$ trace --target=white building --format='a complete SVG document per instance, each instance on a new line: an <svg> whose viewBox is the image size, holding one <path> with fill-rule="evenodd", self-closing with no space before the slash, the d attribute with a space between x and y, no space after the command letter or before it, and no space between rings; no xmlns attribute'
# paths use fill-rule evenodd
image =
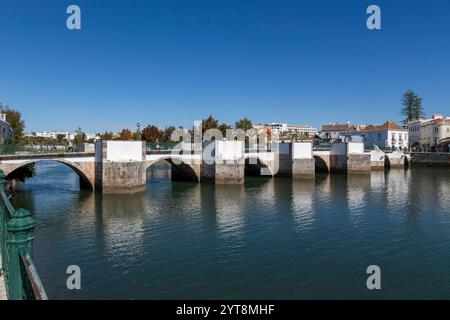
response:
<svg viewBox="0 0 450 320"><path fill-rule="evenodd" d="M449 151L450 137L450 117L445 117L441 114L435 114L429 119L423 119L412 121L408 123L408 129L410 134L413 138L410 142L411 148L418 151L432 152L435 151Z"/></svg>
<svg viewBox="0 0 450 320"><path fill-rule="evenodd" d="M348 124L335 124L323 125L320 135L321 138L330 142L345 141L349 140L351 137L360 136L364 142L366 147L372 147L376 145L381 148L386 148L393 149L391 148L408 149L408 130L403 128L402 128L392 121L388 121L379 126L371 125L360 125L356 124L352 125Z"/></svg>
<svg viewBox="0 0 450 320"><path fill-rule="evenodd" d="M397 148L403 150L408 149L409 145L409 138L408 129L403 128L398 125L392 121L387 121L382 125L378 126L370 125L365 126L359 131L354 135L360 135L364 136L364 141L365 145L370 147L375 145L381 148L390 148L388 149Z"/></svg>
<svg viewBox="0 0 450 320"><path fill-rule="evenodd" d="M6 113L0 113L0 142L3 143L7 141L11 136L11 132L12 133L10 124L7 122L6 117Z"/></svg>
<svg viewBox="0 0 450 320"><path fill-rule="evenodd" d="M351 135L352 131L353 132L359 131L359 125L341 124L334 123L336 124L330 124L322 125L322 128L320 134L321 139L331 142L331 143L339 141L344 141L347 136Z"/></svg>
<svg viewBox="0 0 450 320"><path fill-rule="evenodd" d="M27 134L25 135L27 136L31 136L57 140L58 136L62 136L64 140L65 139L69 141L74 140L74 139L77 134L77 132L60 131L43 131L39 132L35 132ZM99 136L95 134L91 133L86 133L86 140L95 139L93 140L98 140Z"/></svg>
<svg viewBox="0 0 450 320"><path fill-rule="evenodd" d="M293 135L314 137L317 133L317 129L312 127L313 126L305 125L293 125L285 123L269 123L271 124L266 124L264 125L265 127L270 129L274 134L280 135L293 134Z"/></svg>
<svg viewBox="0 0 450 320"><path fill-rule="evenodd" d="M420 144L420 128L421 124L430 120L431 119L418 119L420 120L409 121L407 127L408 127L409 137L409 146L414 149L419 148Z"/></svg>

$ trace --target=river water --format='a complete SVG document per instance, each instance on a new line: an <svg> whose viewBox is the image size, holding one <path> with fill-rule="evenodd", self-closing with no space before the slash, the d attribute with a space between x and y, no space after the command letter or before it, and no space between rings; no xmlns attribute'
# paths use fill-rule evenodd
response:
<svg viewBox="0 0 450 320"><path fill-rule="evenodd" d="M366 176L320 175L313 181L296 181L263 177L248 177L243 186L218 186L188 182L170 182L167 166L158 166L148 171L148 184L146 193L127 195L102 195L79 189L77 176L70 168L55 162L39 162L37 166L37 175L11 196L14 206L31 210L38 224L35 232L34 259L41 279L51 299L228 299L375 298L448 298L450 294L450 169L420 168L372 173ZM66 269L70 264L81 267L81 290L68 290ZM368 265L378 265L381 269L381 290L367 290Z"/></svg>

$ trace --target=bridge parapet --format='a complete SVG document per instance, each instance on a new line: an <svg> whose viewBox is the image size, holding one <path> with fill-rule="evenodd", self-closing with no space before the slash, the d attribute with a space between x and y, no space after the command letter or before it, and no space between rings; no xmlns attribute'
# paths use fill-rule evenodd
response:
<svg viewBox="0 0 450 320"><path fill-rule="evenodd" d="M146 187L146 144L142 141L105 141L101 140L96 142L95 149L95 189L104 193L127 193L144 191Z"/></svg>
<svg viewBox="0 0 450 320"><path fill-rule="evenodd" d="M22 209L15 210L11 204L8 197L5 193L4 188L5 174L0 170L0 249L1 273L4 279L7 298L11 300L23 300L30 299L46 300L47 296L36 270L32 259L33 235L36 224L29 211Z"/></svg>

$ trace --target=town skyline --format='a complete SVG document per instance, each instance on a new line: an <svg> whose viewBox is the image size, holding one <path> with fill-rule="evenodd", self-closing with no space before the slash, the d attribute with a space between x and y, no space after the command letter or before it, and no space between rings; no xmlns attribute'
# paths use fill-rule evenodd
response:
<svg viewBox="0 0 450 320"><path fill-rule="evenodd" d="M79 125L88 132L119 130L123 128L134 128L136 122L147 122L162 127L174 124L188 128L194 120L199 120L212 114L222 122L231 123L241 117L251 118L255 123L278 122L308 124L318 128L323 122L382 123L388 119L400 123L400 94L411 88L421 96L429 117L435 109L447 114L450 107L447 85L450 80L450 44L446 11L450 11L449 1L436 1L425 6L419 0L400 3L377 1L382 13L382 30L370 30L366 28L367 2L339 2L321 1L314 3L286 3L283 7L272 0L260 5L232 1L222 4L207 2L182 6L155 1L139 4L78 1L82 16L82 30L67 30L66 25L66 4L43 3L32 10L24 10L19 2L2 3L3 18L0 22L0 36L10 46L0 53L3 76L0 80L1 101L22 112L28 131L59 130L75 130ZM411 43L420 43L411 51Z"/></svg>
<svg viewBox="0 0 450 320"><path fill-rule="evenodd" d="M403 120L400 111L401 104L398 105L398 116L396 119L388 118L383 118L378 122L367 120L369 121L353 121L349 120L341 121L335 119L332 121L315 121L316 125L309 123L289 121L271 121L255 122L251 117L244 117L238 118L229 122L223 122L213 114L209 114L199 119L191 120L190 126L185 126L174 123L170 123L159 125L155 123L138 121L127 126L121 126L118 124L112 129L101 130L93 128L94 129L86 129L81 125L70 128L48 127L38 130L34 130L30 129L29 122L25 116L26 124L25 132L29 134L36 132L64 132L75 133L81 128L83 132L88 132L94 134L108 132L119 132L124 129L127 129L133 131L137 129L137 123L140 124L141 129L148 125L153 125L161 129L171 127L191 129L196 121L204 121L208 116L212 116L220 122L234 127L235 121L246 118L252 121L252 125L260 125L281 124L296 125L309 126L320 131L323 125L343 124L354 125L380 125L388 121L392 121L400 125ZM429 118L435 114L448 114L443 112L439 109L432 112L425 112L424 119Z"/></svg>

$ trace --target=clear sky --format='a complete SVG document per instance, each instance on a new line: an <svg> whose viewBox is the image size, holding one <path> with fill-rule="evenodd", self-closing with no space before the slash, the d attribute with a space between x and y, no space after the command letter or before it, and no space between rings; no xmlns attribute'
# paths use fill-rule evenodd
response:
<svg viewBox="0 0 450 320"><path fill-rule="evenodd" d="M80 125L85 131L96 132L107 130L134 129L137 121L143 124L192 126L192 122L212 114L224 122L231 123L241 117L250 117L254 123L277 121L318 126L330 122L381 123L388 119L400 121L400 100L403 92L410 88L422 96L426 114L441 112L450 116L450 0L341 1L202 0L101 1L65 0L43 1L1 0L0 5L0 101L21 111L26 121L27 131L50 130L74 130ZM382 14L382 30L367 30L366 25L366 10L369 4L379 4ZM66 7L74 3L81 7L81 30L71 31L66 28Z"/></svg>

